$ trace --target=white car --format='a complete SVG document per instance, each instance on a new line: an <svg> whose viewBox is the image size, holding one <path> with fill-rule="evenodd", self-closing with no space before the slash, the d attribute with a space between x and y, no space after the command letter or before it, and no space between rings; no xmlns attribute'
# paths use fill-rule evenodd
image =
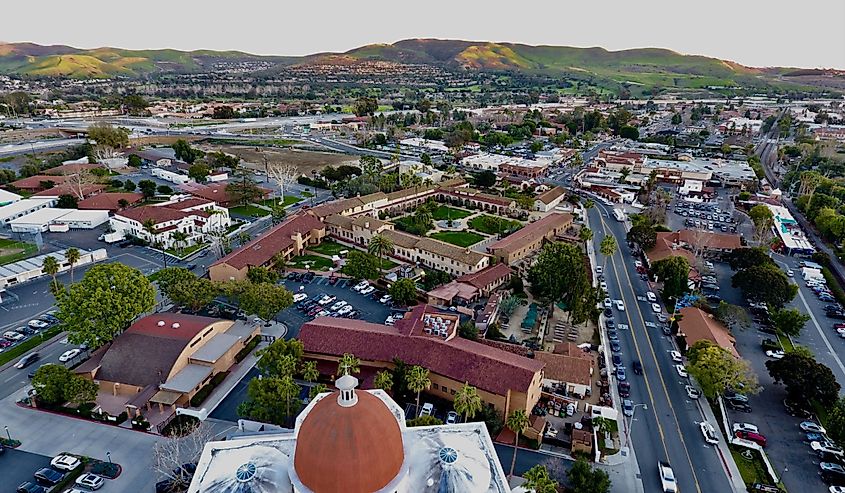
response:
<svg viewBox="0 0 845 493"><path fill-rule="evenodd" d="M691 400L696 400L700 398L701 394L701 392L697 389L689 385L685 385L685 389L688 396Z"/></svg>
<svg viewBox="0 0 845 493"><path fill-rule="evenodd" d="M677 493L678 491L677 483L672 468L668 463L662 462L658 462L658 469L663 493Z"/></svg>
<svg viewBox="0 0 845 493"><path fill-rule="evenodd" d="M609 298L605 298L603 303L605 308L612 308L612 300Z"/></svg>
<svg viewBox="0 0 845 493"><path fill-rule="evenodd" d="M596 274L601 275L603 272L603 267L601 266L596 266L595 270Z"/></svg>
<svg viewBox="0 0 845 493"><path fill-rule="evenodd" d="M625 306L623 300L619 299L620 300L615 300L614 302L617 310L625 312Z"/></svg>
<svg viewBox="0 0 845 493"><path fill-rule="evenodd" d="M339 309L337 312L338 315L345 315L350 312L354 310L354 308L351 304L347 304Z"/></svg>
<svg viewBox="0 0 845 493"><path fill-rule="evenodd" d="M794 272L790 269L787 269L786 271L786 275L789 277L793 277L794 276Z"/></svg>
<svg viewBox="0 0 845 493"><path fill-rule="evenodd" d="M354 286L352 289L359 292L363 289L369 286L369 283L366 281L362 281Z"/></svg>
<svg viewBox="0 0 845 493"><path fill-rule="evenodd" d="M447 414L446 420L446 424L453 424L457 423L458 415L455 411L449 411Z"/></svg>
<svg viewBox="0 0 845 493"><path fill-rule="evenodd" d="M845 486L830 486L829 489L829 493L845 493Z"/></svg>
<svg viewBox="0 0 845 493"><path fill-rule="evenodd" d="M659 304L656 303L652 303L651 306L652 311L656 313L661 313L662 311L662 310Z"/></svg>
<svg viewBox="0 0 845 493"><path fill-rule="evenodd" d="M651 302L656 302L657 300L656 294L650 291L646 293L646 298Z"/></svg>
<svg viewBox="0 0 845 493"><path fill-rule="evenodd" d="M757 426L753 424L749 423L734 423L731 430L735 433L741 431L759 434L759 430Z"/></svg>
<svg viewBox="0 0 845 493"><path fill-rule="evenodd" d="M347 301L342 300L335 303L330 307L330 311L336 311L343 307L347 305Z"/></svg>
<svg viewBox="0 0 845 493"><path fill-rule="evenodd" d="M429 416L433 414L433 409L434 411L433 404L431 403L425 403L422 407L420 412L420 416Z"/></svg>
<svg viewBox="0 0 845 493"><path fill-rule="evenodd" d="M363 295L367 295L375 291L375 288L371 286L368 286L361 290L360 289L360 293Z"/></svg>
<svg viewBox="0 0 845 493"><path fill-rule="evenodd" d="M619 323L621 324L617 324L616 326L618 330L629 330L630 328L627 324Z"/></svg>
<svg viewBox="0 0 845 493"><path fill-rule="evenodd" d="M767 357L775 359L781 359L785 356L785 352L782 350L767 350L765 353Z"/></svg>
<svg viewBox="0 0 845 493"><path fill-rule="evenodd" d="M25 336L17 332L13 331L8 331L3 334L4 338L10 341L19 341L25 339Z"/></svg>
<svg viewBox="0 0 845 493"><path fill-rule="evenodd" d="M324 295L318 302L319 305L323 306L333 302L336 300L336 296Z"/></svg>
<svg viewBox="0 0 845 493"><path fill-rule="evenodd" d="M678 363L682 363L683 359L681 353L677 351L673 350L674 351L670 351L670 355L673 361Z"/></svg>
<svg viewBox="0 0 845 493"><path fill-rule="evenodd" d="M826 429L820 425L814 422L810 421L805 421L800 424L800 428L805 432L824 434L826 433Z"/></svg>
<svg viewBox="0 0 845 493"><path fill-rule="evenodd" d="M104 478L98 475L91 473L85 473L76 479L75 484L86 489L91 490L96 490L100 488L104 485Z"/></svg>
<svg viewBox="0 0 845 493"><path fill-rule="evenodd" d="M53 458L50 463L53 468L59 470L66 471L70 471L74 470L81 465L81 461L77 457L67 454L62 454Z"/></svg>
<svg viewBox="0 0 845 493"><path fill-rule="evenodd" d="M717 435L716 431L712 425L708 422L702 421L699 425L702 434L707 444L718 444L719 441Z"/></svg>
<svg viewBox="0 0 845 493"><path fill-rule="evenodd" d="M48 323L41 320L31 320L27 323L29 327L35 329L42 329L48 327L49 325Z"/></svg>
<svg viewBox="0 0 845 493"><path fill-rule="evenodd" d="M379 299L378 301L381 303L387 303L392 300L392 296L388 294Z"/></svg>
<svg viewBox="0 0 845 493"><path fill-rule="evenodd" d="M308 295L304 293L297 293L293 295L293 300L295 303L304 300L308 298Z"/></svg>
<svg viewBox="0 0 845 493"><path fill-rule="evenodd" d="M59 361L64 363L70 361L81 353L81 349L75 348L70 350L66 351L59 356Z"/></svg>
<svg viewBox="0 0 845 493"><path fill-rule="evenodd" d="M649 321L645 321L644 324L646 328L652 329L657 328L657 325L653 322Z"/></svg>
<svg viewBox="0 0 845 493"><path fill-rule="evenodd" d="M845 450L833 444L828 443L824 443L817 441L813 441L810 445L812 450L820 454L825 454L829 456L833 456L837 457L841 459L845 458Z"/></svg>
<svg viewBox="0 0 845 493"><path fill-rule="evenodd" d="M607 292L608 288L607 284L605 281L601 281L600 283L600 287L603 291Z"/></svg>
<svg viewBox="0 0 845 493"><path fill-rule="evenodd" d="M687 378L689 376L687 371L683 364L679 364L674 366L679 376L683 378Z"/></svg>

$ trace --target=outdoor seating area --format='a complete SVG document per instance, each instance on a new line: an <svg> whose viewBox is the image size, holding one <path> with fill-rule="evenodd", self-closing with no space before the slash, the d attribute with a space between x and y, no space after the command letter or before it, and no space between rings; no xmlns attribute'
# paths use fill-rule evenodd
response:
<svg viewBox="0 0 845 493"><path fill-rule="evenodd" d="M569 323L559 320L554 324L552 342L577 342L579 338L579 330Z"/></svg>

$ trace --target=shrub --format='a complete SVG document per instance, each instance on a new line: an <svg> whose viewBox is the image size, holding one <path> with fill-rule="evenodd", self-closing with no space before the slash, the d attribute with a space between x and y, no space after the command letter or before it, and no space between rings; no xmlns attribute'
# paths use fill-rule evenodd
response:
<svg viewBox="0 0 845 493"><path fill-rule="evenodd" d="M197 392L190 400L190 405L193 407L197 407L206 400L216 386L224 380L228 374L228 372L220 372L212 377L211 381Z"/></svg>
<svg viewBox="0 0 845 493"><path fill-rule="evenodd" d="M248 341L244 348L241 349L235 356L235 362L240 363L260 342L260 337L255 336L249 341Z"/></svg>

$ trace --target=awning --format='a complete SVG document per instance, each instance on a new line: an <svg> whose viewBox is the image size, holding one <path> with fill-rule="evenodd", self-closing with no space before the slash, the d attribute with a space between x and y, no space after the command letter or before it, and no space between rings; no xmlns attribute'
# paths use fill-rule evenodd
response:
<svg viewBox="0 0 845 493"><path fill-rule="evenodd" d="M178 392L174 392L163 390L161 390L152 397L149 402L154 403L165 405L169 406L175 404L183 394Z"/></svg>

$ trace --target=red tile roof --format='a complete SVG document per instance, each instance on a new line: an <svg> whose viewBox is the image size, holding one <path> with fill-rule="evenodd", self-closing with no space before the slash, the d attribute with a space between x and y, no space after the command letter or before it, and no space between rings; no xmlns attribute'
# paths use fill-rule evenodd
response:
<svg viewBox="0 0 845 493"><path fill-rule="evenodd" d="M742 247L740 236L736 234L727 234L698 230L693 230L685 229L677 232L677 240L692 246L707 249L730 250L736 249Z"/></svg>
<svg viewBox="0 0 845 493"><path fill-rule="evenodd" d="M65 176L36 175L20 179L8 184L20 189L41 189L41 181L51 181L55 184L58 185L64 182L68 178Z"/></svg>
<svg viewBox="0 0 845 493"><path fill-rule="evenodd" d="M169 221L177 221L190 216L191 214L165 207L153 206L142 206L118 212L117 215L136 221L142 224L151 218L157 225Z"/></svg>
<svg viewBox="0 0 845 493"><path fill-rule="evenodd" d="M574 384L587 385L591 385L591 376L592 360L579 357L575 357L543 351L539 351L535 353L535 359L545 364L544 377L553 380Z"/></svg>
<svg viewBox="0 0 845 493"><path fill-rule="evenodd" d="M736 357L740 357L735 347L735 340L727 328L709 314L696 307L685 307L680 310L681 318L678 323L679 327L679 331L685 335L686 344L690 346L701 340L709 340L728 351Z"/></svg>
<svg viewBox="0 0 845 493"><path fill-rule="evenodd" d="M214 203L210 200L202 198L191 198L174 203L165 205L162 207L167 207L173 209L185 211L186 209L206 205Z"/></svg>
<svg viewBox="0 0 845 493"><path fill-rule="evenodd" d="M140 319L130 326L124 333L131 333L171 339L189 341L195 337L198 333L211 324L220 321L221 319L177 313L170 313L164 312L147 316ZM175 329L172 324L180 324ZM160 326L159 322L164 322L164 325Z"/></svg>
<svg viewBox="0 0 845 493"><path fill-rule="evenodd" d="M690 265L694 265L695 261L695 257L693 253L675 244L676 233L670 232L658 232L655 246L645 253L651 263L673 256L683 256L689 261Z"/></svg>
<svg viewBox="0 0 845 493"><path fill-rule="evenodd" d="M566 213L552 213L535 222L530 223L521 229L502 239L488 246L488 251L502 250L509 251L516 248L520 248L535 241L539 238L544 236L554 229L565 227L572 223L573 215Z"/></svg>
<svg viewBox="0 0 845 493"><path fill-rule="evenodd" d="M141 201L143 199L143 195L139 193L102 193L82 200L78 202L78 209L103 210L117 211L121 209L119 202L124 199L131 205Z"/></svg>
<svg viewBox="0 0 845 493"><path fill-rule="evenodd" d="M262 236L250 242L245 246L230 253L212 265L227 264L237 269L241 269L248 266L261 266L270 261L275 254L289 247L293 244L292 236L297 233L306 234L313 230L322 230L326 228L316 217L309 214L300 214L291 217L282 223L269 230Z"/></svg>
<svg viewBox="0 0 845 493"><path fill-rule="evenodd" d="M502 279L510 276L513 270L505 264L500 262L487 267L477 272L464 275L455 279L459 282L469 284L479 289L483 289L490 284Z"/></svg>
<svg viewBox="0 0 845 493"><path fill-rule="evenodd" d="M537 196L536 199L545 204L549 204L560 197L565 194L565 190L559 186L555 186L549 190Z"/></svg>
<svg viewBox="0 0 845 493"><path fill-rule="evenodd" d="M52 188L43 190L36 193L32 196L52 196L69 195L78 196L79 191L79 187L75 185L61 184ZM90 185L84 185L81 190L83 196L88 197L96 194L107 188L105 185L97 184L92 184Z"/></svg>
<svg viewBox="0 0 845 493"><path fill-rule="evenodd" d="M439 375L461 382L467 382L480 389L504 396L511 389L522 392L529 390L535 375L545 367L542 362L514 354L473 341L457 337L447 341L436 337L408 335L398 328L355 320L326 317L321 317L302 325L299 336L305 347L306 352L325 355L340 356L347 352L353 353L363 361L388 362L398 358L410 365L420 365Z"/></svg>

